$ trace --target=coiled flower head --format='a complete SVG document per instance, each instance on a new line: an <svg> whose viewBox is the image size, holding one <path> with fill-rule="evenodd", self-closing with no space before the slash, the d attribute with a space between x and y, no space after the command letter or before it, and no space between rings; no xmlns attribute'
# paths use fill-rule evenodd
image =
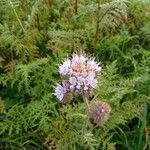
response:
<svg viewBox="0 0 150 150"><path fill-rule="evenodd" d="M68 82L64 82L61 86L61 84L57 84L56 88L55 86L55 91L54 95L61 101L63 101L64 98L67 92L68 94L69 90L69 84L66 83Z"/></svg>
<svg viewBox="0 0 150 150"><path fill-rule="evenodd" d="M98 125L102 124L107 121L107 120L109 117L111 110L111 108L109 104L105 102L100 101L96 101L92 103L89 108L88 113L89 111L89 116L93 121L95 123Z"/></svg>
<svg viewBox="0 0 150 150"><path fill-rule="evenodd" d="M65 96L65 93L70 92L77 94L83 93L84 94L87 96L89 96L93 95L93 90L97 87L98 81L97 79L100 74L101 70L101 66L100 68L99 63L96 62L94 58L90 58L83 55L84 54L76 55L78 54L73 54L71 59L66 59L63 63L59 68L59 73L63 76L61 77L65 77L65 85L67 84L67 91L66 88L63 84L63 86L59 85L56 87L55 92L56 97L61 101L62 101L64 96Z"/></svg>

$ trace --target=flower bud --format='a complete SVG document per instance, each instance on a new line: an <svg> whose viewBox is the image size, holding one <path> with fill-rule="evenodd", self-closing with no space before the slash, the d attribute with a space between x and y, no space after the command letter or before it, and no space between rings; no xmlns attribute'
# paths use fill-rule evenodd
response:
<svg viewBox="0 0 150 150"><path fill-rule="evenodd" d="M109 104L105 102L100 101L96 101L91 104L90 105L88 112L89 116L93 121L95 123L98 125L100 125L107 121L107 120L109 117L111 110L111 108Z"/></svg>

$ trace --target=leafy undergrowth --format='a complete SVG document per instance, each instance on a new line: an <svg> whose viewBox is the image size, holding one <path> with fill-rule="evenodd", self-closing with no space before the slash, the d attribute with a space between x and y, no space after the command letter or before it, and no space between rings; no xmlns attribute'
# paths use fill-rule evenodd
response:
<svg viewBox="0 0 150 150"><path fill-rule="evenodd" d="M149 95L150 87L150 5L149 0L102 0L98 1L82 0L69 1L51 0L1 0L0 15L0 79L0 149L5 150L33 150L50 149L63 150L81 150L85 149L90 150L148 150L150 147L150 116L149 111L150 99ZM102 126L97 126L89 121L87 125L87 129L84 135L81 132L86 116L85 105L80 97L76 97L72 103L64 105L59 102L54 95L54 87L61 79L58 72L59 65L66 58L71 56L74 52L83 52L96 57L97 61L100 61L102 66L102 73L99 79L99 85L92 100L101 100L109 103L112 109L109 119Z"/></svg>

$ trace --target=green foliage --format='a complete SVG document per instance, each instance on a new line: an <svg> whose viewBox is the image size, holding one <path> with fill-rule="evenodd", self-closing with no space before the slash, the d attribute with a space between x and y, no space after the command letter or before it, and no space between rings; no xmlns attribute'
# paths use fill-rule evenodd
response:
<svg viewBox="0 0 150 150"><path fill-rule="evenodd" d="M5 150L16 149L33 150L43 149L72 150L80 150L84 149L91 150L127 150L146 150L150 148L150 139L149 135L150 129L150 119L149 110L150 100L149 96L150 86L150 81L149 77L150 71L150 16L150 2L147 0L102 0L92 1L88 0L70 1L66 0L62 1L58 0L1 0L0 5L0 74L0 149ZM80 97L75 97L74 103L64 105L59 103L55 96L53 95L54 87L60 80L58 73L59 64L72 53L81 51L85 52L96 57L102 64L102 74L99 80L99 85L90 101L97 100L107 101L111 106L112 111L108 121L99 127L88 120L87 129L84 135L81 132L86 116L86 107L83 101Z"/></svg>

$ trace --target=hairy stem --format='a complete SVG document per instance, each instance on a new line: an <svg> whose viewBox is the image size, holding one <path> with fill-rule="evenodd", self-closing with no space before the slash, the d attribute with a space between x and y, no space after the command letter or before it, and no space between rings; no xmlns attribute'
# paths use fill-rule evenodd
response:
<svg viewBox="0 0 150 150"><path fill-rule="evenodd" d="M82 135L84 135L87 128L87 126L89 118L88 114L89 104L87 97L83 96L83 99L86 105L86 112L87 110L85 121L84 119L84 123L82 129Z"/></svg>
<svg viewBox="0 0 150 150"><path fill-rule="evenodd" d="M89 102L87 98L87 97L84 96L83 99L87 107L88 110L89 107Z"/></svg>

